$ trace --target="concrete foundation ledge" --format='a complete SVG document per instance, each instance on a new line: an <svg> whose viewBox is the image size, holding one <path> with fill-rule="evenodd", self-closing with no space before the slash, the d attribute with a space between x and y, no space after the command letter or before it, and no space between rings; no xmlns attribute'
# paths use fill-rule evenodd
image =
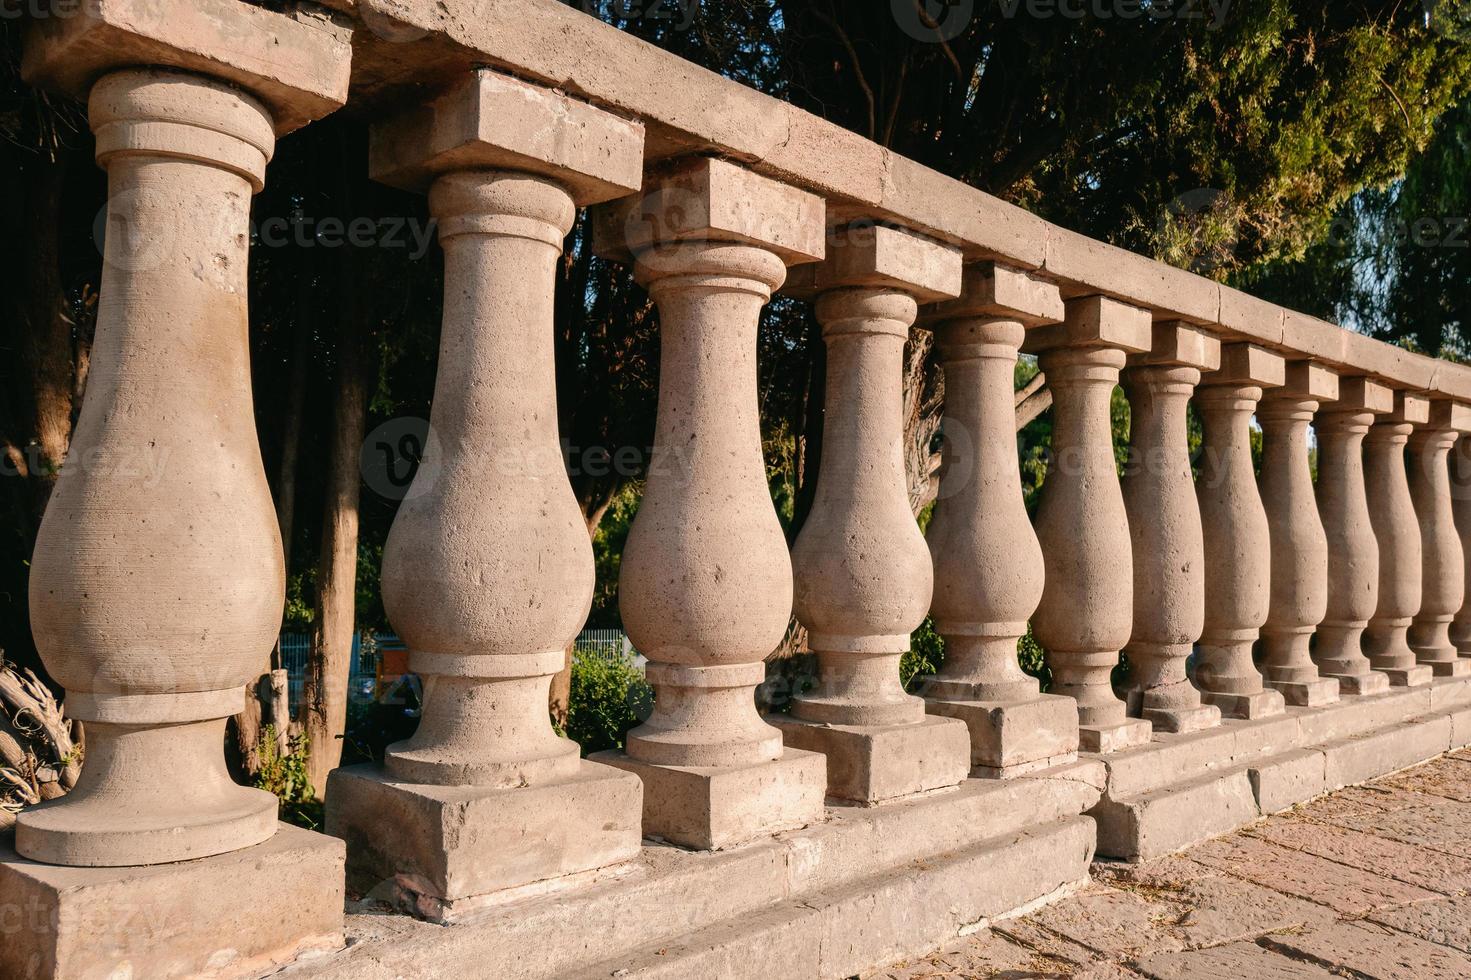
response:
<svg viewBox="0 0 1471 980"><path fill-rule="evenodd" d="M1319 708L1289 708L1285 716L1254 721L1224 722L1219 728L1185 735L1157 735L1149 745L1099 758L1108 771L1105 793L1092 814L1099 824L1099 856L1139 862L1172 853L1342 787L1361 783L1430 759L1471 742L1471 685L1461 678L1443 678L1426 688L1348 699Z"/></svg>
<svg viewBox="0 0 1471 980"><path fill-rule="evenodd" d="M348 917L348 947L329 957L290 968L280 976L367 980L420 976L492 976L500 980L625 975L716 976L728 977L847 976L944 943L974 922L1006 915L1085 879L1096 836L1093 821L1081 815L1099 801L1105 769L1099 763L1083 761L1007 781L968 779L957 788L875 807L829 807L825 822L722 852L696 852L650 844L625 868L570 887L524 896L449 926L434 925L369 904Z"/></svg>

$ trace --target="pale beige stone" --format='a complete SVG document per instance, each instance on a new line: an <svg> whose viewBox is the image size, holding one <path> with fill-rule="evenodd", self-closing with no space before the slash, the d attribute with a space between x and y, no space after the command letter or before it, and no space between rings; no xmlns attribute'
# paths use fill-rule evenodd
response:
<svg viewBox="0 0 1471 980"><path fill-rule="evenodd" d="M1394 687L1417 687L1430 683L1431 668L1419 665L1407 641L1408 629L1420 608L1423 567L1421 536L1406 473L1405 447L1414 425L1429 422L1429 405L1427 400L1397 391L1394 411L1375 423L1365 440L1365 484L1372 525L1380 553L1378 603L1364 635L1364 649L1375 669L1386 673Z"/></svg>
<svg viewBox="0 0 1471 980"><path fill-rule="evenodd" d="M1133 609L1132 555L1127 514L1115 467L1110 420L1110 400L1128 353L1146 350L1152 340L1149 314L1097 296L1069 301L1065 323L1033 332L1028 341L1041 348L1040 365L1054 394L1052 457L1034 520L1044 558L1045 580L1042 601L1032 621L1037 639L1046 652L1054 677L1054 692L1072 697L1078 702L1082 748L1105 753L1148 738L1147 723L1129 722L1125 703L1113 692L1110 675L1131 632Z"/></svg>
<svg viewBox="0 0 1471 980"><path fill-rule="evenodd" d="M959 296L962 283L962 255L959 250L900 228L868 222L837 227L830 233L825 261L796 267L790 273L783 292L815 301L825 291L840 288L892 289L910 296L919 304L934 303Z"/></svg>
<svg viewBox="0 0 1471 980"><path fill-rule="evenodd" d="M1133 621L1131 637L1123 652L1131 666L1127 699L1130 715L1149 720L1157 731L1179 733L1213 727L1220 722L1220 709L1204 703L1187 676L1186 663L1204 627L1205 587L1204 544L1188 449L1186 407L1203 370L1219 366L1220 342L1183 323L1155 323L1152 350L1124 372L1123 379L1131 410L1129 462L1121 482L1129 523L1133 561Z"/></svg>
<svg viewBox="0 0 1471 980"><path fill-rule="evenodd" d="M281 136L335 111L347 101L351 50L351 30L320 18L288 16L234 0L88 0L59 6L54 15L35 18L26 41L22 72L29 81L84 97L95 82L110 72L147 66L172 69L218 79L250 92L268 108L270 125Z"/></svg>
<svg viewBox="0 0 1471 980"><path fill-rule="evenodd" d="M1221 286L1219 325L1233 338L1277 347L1282 344L1284 337L1285 310L1281 307L1227 286Z"/></svg>
<svg viewBox="0 0 1471 980"><path fill-rule="evenodd" d="M781 733L758 715L752 694L765 675L763 660L784 636L793 600L792 565L767 486L756 398L756 339L761 310L787 276L783 257L821 258L824 230L822 200L707 159L655 181L639 205L607 207L596 221L617 228L626 214L643 215L639 233L610 242L615 249L642 241L634 272L658 307L662 340L659 407L649 479L621 561L620 600L623 623L632 642L651 662L645 674L657 693L652 717L627 735L626 752L599 757L638 774L645 782L644 834L707 848L819 819L822 811L822 757L783 748Z"/></svg>
<svg viewBox="0 0 1471 980"><path fill-rule="evenodd" d="M370 130L369 172L376 181L425 192L439 175L475 169L505 170L546 177L565 189L579 206L626 196L640 190L643 171L644 128L640 122L628 120L561 94L494 71L479 69L434 101L415 106Z"/></svg>
<svg viewBox="0 0 1471 980"><path fill-rule="evenodd" d="M1318 450L1317 504L1327 541L1327 603L1312 654L1322 676L1337 678L1341 694L1366 695L1385 693L1389 687L1388 676L1374 670L1362 647L1362 634L1378 605L1379 551L1371 521L1365 486L1363 441L1376 415L1393 411L1393 390L1364 378L1340 379L1340 401L1320 409L1315 421Z"/></svg>
<svg viewBox="0 0 1471 980"><path fill-rule="evenodd" d="M450 918L492 893L605 867L636 857L640 846L641 784L630 775L580 760L579 746L553 731L546 709L549 688L590 609L594 580L592 548L563 463L558 431L553 306L557 268L579 201L603 199L638 187L643 130L607 113L483 70L426 108L375 126L373 166L378 178L428 189L445 261L445 297L436 388L423 462L390 530L382 562L383 605L424 685L423 714L413 736L386 749L383 774L337 774L328 797L330 831L349 840L352 868L402 882L414 912L436 919ZM579 822L546 823L553 812L572 813Z"/></svg>
<svg viewBox="0 0 1471 980"><path fill-rule="evenodd" d="M1006 267L984 264L968 268L962 297L936 308L933 321L947 386L939 496L927 536L936 585L930 611L946 644L946 661L937 676L923 680L923 692L931 713L964 720L972 733L972 764L991 775L1012 776L1050 760L1070 758L1078 749L1077 712L1071 698L1042 697L1037 681L1020 671L1016 646L1043 595L1044 559L1023 503L1015 444L1014 375L1018 350L1028 330L1063 319L1065 312L1056 287Z"/></svg>
<svg viewBox="0 0 1471 980"><path fill-rule="evenodd" d="M1430 667L1437 677L1471 677L1471 659L1462 659L1449 634L1451 623L1465 602L1465 558L1454 520L1448 459L1452 447L1471 426L1471 414L1465 407L1449 401L1432 401L1430 422L1417 428L1410 438L1406 464L1409 476L1409 489L1419 527L1422 554L1421 603L1406 637L1420 664Z"/></svg>
<svg viewBox="0 0 1471 980"><path fill-rule="evenodd" d="M260 844L276 831L275 797L232 782L221 750L225 719L242 708L244 683L257 675L275 639L285 590L281 542L254 428L246 310L249 209L274 144L272 115L259 101L220 82L179 73L132 71L107 75L92 89L88 116L97 135L97 159L109 174L108 233L88 388L71 446L73 457L88 464L64 467L39 532L30 577L32 630L49 673L66 688L68 714L87 725L87 759L74 792L21 814L15 847L28 859L89 866L143 865L199 858Z"/></svg>
<svg viewBox="0 0 1471 980"><path fill-rule="evenodd" d="M1220 370L1204 377L1194 400L1203 422L1204 438L1196 487L1205 538L1205 619L1194 680L1206 700L1231 718L1260 718L1282 713L1285 701L1279 692L1265 689L1252 659L1252 648L1270 611L1270 528L1253 471L1249 437L1250 420L1266 387L1278 387L1286 380L1283 360L1252 344L1230 344L1223 347Z"/></svg>
<svg viewBox="0 0 1471 980"><path fill-rule="evenodd" d="M1259 486L1268 521L1270 548L1270 605L1262 633L1264 653L1262 672L1267 685L1281 693L1289 704L1314 707L1337 702L1341 683L1335 678L1322 678L1309 650L1314 631L1328 613L1328 541L1316 504L1308 454L1308 428L1321 404L1338 399L1338 376L1305 360L1288 365L1285 385L1267 392L1256 415L1263 430L1263 456Z"/></svg>
<svg viewBox="0 0 1471 980"><path fill-rule="evenodd" d="M49 978L86 978L207 976L219 980L245 980L271 974L304 954L320 955L343 947L343 845L337 840L283 824L270 840L256 847L194 860L143 867L75 868L39 864L21 858L0 844L0 975L18 980Z"/></svg>
<svg viewBox="0 0 1471 980"><path fill-rule="evenodd" d="M931 558L910 506L902 442L904 351L919 299L959 294L959 253L939 252L941 276L932 268L937 246L892 229L879 236L836 234L827 259L818 269L816 314L828 352L822 461L811 511L793 547L794 610L818 659L817 684L796 697L789 718L777 720L787 745L828 754L828 795L869 804L957 784L969 771L968 732L960 720L926 717L923 699L905 692L900 682L900 661L931 603Z"/></svg>

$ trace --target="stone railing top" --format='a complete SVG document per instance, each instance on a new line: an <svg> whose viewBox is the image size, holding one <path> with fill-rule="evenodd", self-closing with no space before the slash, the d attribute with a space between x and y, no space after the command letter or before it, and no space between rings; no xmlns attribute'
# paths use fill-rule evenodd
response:
<svg viewBox="0 0 1471 980"><path fill-rule="evenodd" d="M1206 278L1053 225L1024 210L892 152L848 130L695 65L556 0L323 0L325 5L354 16L353 102L368 106L421 99L478 65L491 65L641 121L647 128L646 153L649 164L691 153L713 153L827 198L830 225L865 219L892 222L959 248L968 261L995 260L1057 282L1065 299L1099 293L1148 310L1156 321L1180 321L1208 327L1226 341L1251 341L1295 359L1310 358L1350 376L1368 373L1398 388L1471 402L1471 368L1411 352L1256 298Z"/></svg>

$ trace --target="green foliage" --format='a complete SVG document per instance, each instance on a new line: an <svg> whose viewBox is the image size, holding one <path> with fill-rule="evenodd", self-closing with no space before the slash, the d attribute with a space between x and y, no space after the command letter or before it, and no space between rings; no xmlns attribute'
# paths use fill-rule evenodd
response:
<svg viewBox="0 0 1471 980"><path fill-rule="evenodd" d="M255 787L275 795L281 803L281 820L311 830L320 830L323 818L323 804L316 798L309 779L308 764L310 741L305 732L289 736L285 753L281 752L278 741L279 733L275 725L268 725L262 733L258 749L260 764L254 783Z"/></svg>
<svg viewBox="0 0 1471 980"><path fill-rule="evenodd" d="M944 662L944 640L935 630L933 620L927 616L920 627L912 633L910 647L901 659L900 668L901 682L907 690L913 691L917 679L934 674Z"/></svg>
<svg viewBox="0 0 1471 980"><path fill-rule="evenodd" d="M652 711L653 692L633 664L620 658L607 658L574 651L566 736L580 744L584 754L622 747L627 732L647 719Z"/></svg>
<svg viewBox="0 0 1471 980"><path fill-rule="evenodd" d="M596 586L587 628L621 628L621 620L618 608L617 586L624 547L641 498L642 483L631 483L623 486L614 496L598 525L592 541L596 568Z"/></svg>

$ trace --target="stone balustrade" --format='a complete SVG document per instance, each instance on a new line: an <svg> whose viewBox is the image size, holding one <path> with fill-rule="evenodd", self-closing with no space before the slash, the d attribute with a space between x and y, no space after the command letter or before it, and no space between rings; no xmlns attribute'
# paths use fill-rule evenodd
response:
<svg viewBox="0 0 1471 980"><path fill-rule="evenodd" d="M230 0L97 0L83 16L37 22L24 63L31 81L85 99L109 191L108 235L92 373L74 442L100 460L126 459L146 440L172 453L160 484L111 466L64 469L38 538L30 589L36 644L88 738L77 791L21 814L13 854L0 849L0 892L39 903L42 925L0 946L0 975L261 974L316 949L300 975L383 977L461 971L543 977L675 951L645 968L758 975L780 929L822 926L816 975L845 976L1031 902L1086 876L1092 849L1123 858L1153 853L1470 740L1471 369L1405 352L1058 228L779 102L693 68L554 0L506 0L447 18L450 0L337 0L284 13ZM371 116L374 179L427 195L445 258L442 340L425 470L398 511L383 559L384 604L426 686L422 723L378 765L337 770L328 785L326 837L276 824L274 800L228 780L220 737L275 629L284 591L280 544L251 421L246 277L248 210L278 138L350 102ZM661 352L654 460L619 573L622 618L656 692L653 713L618 750L586 758L547 719L548 686L589 611L594 563L558 449L553 333L556 267L581 207L593 207L594 249L628 265L658 312ZM768 494L757 397L757 324L781 291L811 303L828 355L823 452L813 509L790 551ZM903 357L912 330L932 330L947 391L938 502L926 536L908 504L902 447ZM1025 509L1016 451L1013 377L1021 354L1035 355L1053 393L1051 455L1034 515ZM793 616L806 629L818 676L787 713L762 717L753 695ZM344 883L453 929L382 934L343 915ZM905 690L899 662L927 614L946 643L944 663ZM108 914L126 901L155 906L185 923L160 937ZM1017 663L1028 624L1045 657L1046 687ZM1111 427L1120 385L1131 417L1122 475ZM1190 412L1204 433L1192 460Z"/></svg>

